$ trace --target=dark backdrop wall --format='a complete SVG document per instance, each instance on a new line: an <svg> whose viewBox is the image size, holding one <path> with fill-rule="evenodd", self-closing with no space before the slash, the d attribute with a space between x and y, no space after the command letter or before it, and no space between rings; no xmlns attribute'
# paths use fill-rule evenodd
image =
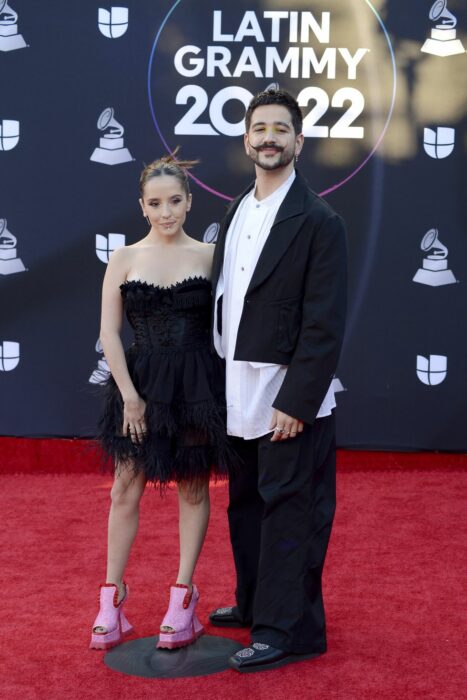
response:
<svg viewBox="0 0 467 700"><path fill-rule="evenodd" d="M180 144L183 156L202 159L192 184L194 202L186 230L196 238L213 241L228 200L247 185L253 173L242 149L244 107L253 94L274 82L298 95L304 111L306 144L298 165L312 187L323 195L347 220L350 246L350 301L348 331L337 378L340 445L353 447L465 450L467 446L466 290L467 286L466 183L466 16L461 0L443 2L392 0L326 0L313 2L169 0L123 0L119 7L102 2L0 0L0 434L22 436L89 436L94 433L99 409L99 383L107 370L98 342L100 290L109 250L142 237L147 230L138 205L138 177L143 164Z"/></svg>

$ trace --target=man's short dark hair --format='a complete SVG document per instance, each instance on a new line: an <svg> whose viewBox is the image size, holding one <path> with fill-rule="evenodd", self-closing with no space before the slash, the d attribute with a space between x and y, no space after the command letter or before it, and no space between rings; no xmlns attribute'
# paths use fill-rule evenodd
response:
<svg viewBox="0 0 467 700"><path fill-rule="evenodd" d="M302 133L303 121L303 115L296 99L286 91L277 89L268 89L268 90L258 93L251 101L246 112L245 121L246 132L248 132L251 124L251 118L254 110L258 107L266 105L281 105L287 108L290 114L293 127L296 135Z"/></svg>

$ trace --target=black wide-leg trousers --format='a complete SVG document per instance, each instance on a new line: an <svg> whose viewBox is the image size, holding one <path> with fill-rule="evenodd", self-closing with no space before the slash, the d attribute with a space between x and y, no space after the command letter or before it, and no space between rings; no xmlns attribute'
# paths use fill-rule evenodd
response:
<svg viewBox="0 0 467 700"><path fill-rule="evenodd" d="M228 517L237 578L236 598L239 618L252 626L251 635L254 642L266 643L283 650L296 653L322 652L326 650L325 618L322 591L322 573L335 510L335 417L331 415L304 426L304 431L295 438L277 442L270 442L271 434L252 440L232 438L233 444L243 461L243 467L230 476Z"/></svg>

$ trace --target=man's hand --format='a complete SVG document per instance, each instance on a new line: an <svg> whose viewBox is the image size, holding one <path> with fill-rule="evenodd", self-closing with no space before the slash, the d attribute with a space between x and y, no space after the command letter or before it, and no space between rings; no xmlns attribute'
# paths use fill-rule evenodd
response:
<svg viewBox="0 0 467 700"><path fill-rule="evenodd" d="M271 441L279 441L286 440L290 438L295 438L297 434L302 432L304 428L304 423L300 420L292 417L274 408L270 429L274 431Z"/></svg>

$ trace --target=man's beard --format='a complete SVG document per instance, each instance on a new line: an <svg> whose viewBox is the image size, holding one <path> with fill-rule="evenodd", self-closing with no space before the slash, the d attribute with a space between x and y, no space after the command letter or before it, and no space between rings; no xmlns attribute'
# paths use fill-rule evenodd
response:
<svg viewBox="0 0 467 700"><path fill-rule="evenodd" d="M261 147L256 148L250 144L249 156L258 167L270 171L283 168L289 165L294 160L294 152L291 148L290 152L277 146L268 146L263 144ZM260 161L260 155L262 150L266 150L268 148L275 148L280 155L278 159L270 163L262 161Z"/></svg>

